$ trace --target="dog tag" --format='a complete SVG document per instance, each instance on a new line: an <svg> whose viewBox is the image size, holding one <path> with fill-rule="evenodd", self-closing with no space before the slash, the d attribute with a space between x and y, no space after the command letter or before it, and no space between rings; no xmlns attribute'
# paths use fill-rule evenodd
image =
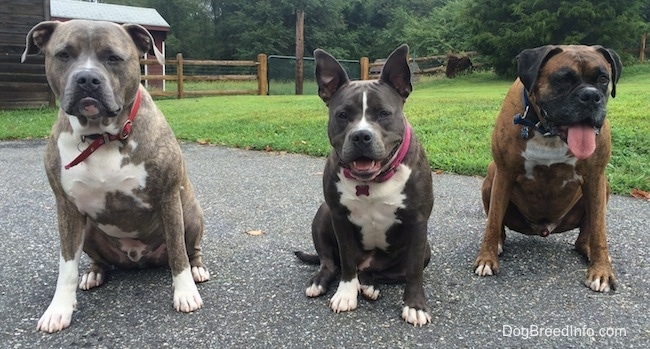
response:
<svg viewBox="0 0 650 349"><path fill-rule="evenodd" d="M369 186L367 185L357 185L356 188L356 196L363 196L361 195L369 196Z"/></svg>

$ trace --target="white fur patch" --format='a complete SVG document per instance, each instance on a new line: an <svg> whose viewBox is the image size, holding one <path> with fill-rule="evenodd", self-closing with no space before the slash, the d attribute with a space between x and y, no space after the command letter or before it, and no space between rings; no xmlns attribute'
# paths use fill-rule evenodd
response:
<svg viewBox="0 0 650 349"><path fill-rule="evenodd" d="M59 267L59 271L55 293L49 306L38 322L37 326L37 330L51 333L60 331L70 325L73 311L76 307L77 303L76 298L76 293L78 278L78 267L82 249L80 245L74 257L71 261L65 261L62 255L60 256Z"/></svg>
<svg viewBox="0 0 650 349"><path fill-rule="evenodd" d="M379 296L380 292L380 290L372 285L361 285L361 291L364 297L370 300L377 300Z"/></svg>
<svg viewBox="0 0 650 349"><path fill-rule="evenodd" d="M83 67L89 70L93 69L97 67L97 61L92 59L89 56L84 63L83 66Z"/></svg>
<svg viewBox="0 0 650 349"><path fill-rule="evenodd" d="M103 273L95 273L94 271L90 271L84 273L81 278L78 288L84 290L88 290L92 288L100 286L103 282Z"/></svg>
<svg viewBox="0 0 650 349"><path fill-rule="evenodd" d="M403 192L406 183L412 171L408 166L401 164L391 179L385 182L378 183L372 182L360 182L354 179L349 179L339 173L340 180L337 184L337 188L341 196L340 201L350 212L348 217L350 221L361 228L363 249L370 250L377 248L385 250L389 247L386 238L386 232L392 225L403 223L395 217L397 209L404 209L406 196ZM356 196L356 189L357 185L369 185L369 196Z"/></svg>
<svg viewBox="0 0 650 349"><path fill-rule="evenodd" d="M186 268L176 276L173 277L173 289L174 287L173 304L174 308L178 311L185 312L191 312L197 310L203 306L203 302L194 281L190 268Z"/></svg>
<svg viewBox="0 0 650 349"><path fill-rule="evenodd" d="M481 263L483 264L479 264L475 270L475 274L479 275L480 276L490 276L494 275L494 273L489 265L485 264Z"/></svg>
<svg viewBox="0 0 650 349"><path fill-rule="evenodd" d="M314 283L315 284L313 284L306 288L305 292L306 296L311 297L316 297L322 295L325 291L323 287Z"/></svg>
<svg viewBox="0 0 650 349"><path fill-rule="evenodd" d="M362 97L362 116L361 118L354 128L354 131L362 130L366 130L371 132L374 134L376 133L375 128L368 122L366 113L367 111L368 106L367 99L367 92L363 92Z"/></svg>
<svg viewBox="0 0 650 349"><path fill-rule="evenodd" d="M544 137L535 132L533 138L526 143L526 149L521 153L525 160L524 164L527 178L533 179L533 168L536 166L549 166L555 164L566 164L574 167L578 159L570 154L568 145L558 137ZM579 180L581 178L577 174L574 177Z"/></svg>
<svg viewBox="0 0 650 349"><path fill-rule="evenodd" d="M96 120L91 121L87 126L83 126L79 123L79 119L75 116L67 114L66 115L73 129L75 135L81 137L82 134L88 135L89 134L100 134L104 133L117 134L120 132L122 125L118 125L113 122L107 125L102 124L102 119Z"/></svg>
<svg viewBox="0 0 650 349"><path fill-rule="evenodd" d="M61 167L61 180L63 188L68 195L72 197L79 211L90 216L94 219L106 208L106 194L112 192L121 192L131 196L143 207L150 208L150 205L143 202L131 193L135 190L144 188L146 184L147 173L143 163L136 165L131 163L122 166L123 157L119 152L120 142L109 142L100 148L82 162L67 170ZM58 140L58 146L63 167L77 157L87 144L80 144L80 136L76 136L70 133L62 133ZM116 236L121 234L113 231Z"/></svg>
<svg viewBox="0 0 650 349"><path fill-rule="evenodd" d="M403 309L402 316L405 321L414 325L415 326L422 326L427 324L431 322L431 317L429 313L423 310L418 310L405 306Z"/></svg>
<svg viewBox="0 0 650 349"><path fill-rule="evenodd" d="M584 284L592 290L597 292L601 292L605 293L610 291L610 287L608 282L604 280L601 284L601 280L600 278L596 278L592 280L587 279Z"/></svg>
<svg viewBox="0 0 650 349"><path fill-rule="evenodd" d="M206 268L202 267L196 267L196 266L191 268L192 275L195 282L203 282L208 281L210 277L210 273L209 272Z"/></svg>
<svg viewBox="0 0 650 349"><path fill-rule="evenodd" d="M334 312L338 313L353 310L357 308L357 299L358 293L360 289L360 282L356 276L350 281L340 281L338 288L336 292L333 296L330 301L330 306Z"/></svg>
<svg viewBox="0 0 650 349"><path fill-rule="evenodd" d="M118 228L117 226L108 224L98 224L98 228L104 232L106 234L112 237L120 239L123 238L136 238L140 235L138 231L129 232L125 232Z"/></svg>

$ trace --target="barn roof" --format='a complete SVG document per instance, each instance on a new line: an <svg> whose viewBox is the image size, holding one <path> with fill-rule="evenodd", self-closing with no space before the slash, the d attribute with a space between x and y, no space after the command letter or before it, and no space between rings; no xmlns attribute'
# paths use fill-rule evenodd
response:
<svg viewBox="0 0 650 349"><path fill-rule="evenodd" d="M160 27L161 29L170 27L164 18L155 9L120 5L70 0L51 0L50 3L51 18L78 19L101 20L119 23L133 23L148 26Z"/></svg>

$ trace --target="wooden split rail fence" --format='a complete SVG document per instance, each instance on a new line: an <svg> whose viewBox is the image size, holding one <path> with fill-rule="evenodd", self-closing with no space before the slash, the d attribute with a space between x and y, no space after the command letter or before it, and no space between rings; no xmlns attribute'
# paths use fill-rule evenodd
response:
<svg viewBox="0 0 650 349"><path fill-rule="evenodd" d="M446 65L452 53L444 55L430 56L411 58L409 60L413 67L418 67L412 70L412 73L417 76L422 75L428 75L445 73L446 69ZM375 79L379 78L379 74L384 64L384 60L382 60L371 63L367 57L360 58L361 80ZM471 57L478 55L478 53L474 51L461 54L458 56ZM419 68L419 65L430 66L427 68ZM475 63L475 67L480 66Z"/></svg>
<svg viewBox="0 0 650 349"><path fill-rule="evenodd" d="M153 89L149 92L153 96L164 96L171 97L175 96L180 99L189 96L240 95L252 94L257 95L268 95L268 67L266 54L259 54L256 61L238 60L184 60L182 54L178 53L175 59L166 59L164 64L176 66L176 74L164 75L142 75L141 80L156 81L174 81L177 85L176 91L168 91ZM185 82L201 81L256 81L259 88L244 90L185 90ZM249 75L236 74L216 75L185 75L184 71L186 66L219 66L242 67L256 67L257 73ZM421 57L410 60L414 64L426 62L434 63L435 66L430 68L414 70L415 75L440 73L445 71L445 67L442 63L449 55ZM359 60L360 66L360 79L365 80L377 78L384 62L370 63L368 57L363 57ZM159 65L156 59L141 59L141 65ZM476 54L472 51L469 55Z"/></svg>
<svg viewBox="0 0 650 349"><path fill-rule="evenodd" d="M166 59L164 64L176 66L176 74L164 75L142 75L140 80L154 80L175 81L177 85L177 90L173 91L153 90L149 92L153 96L175 96L180 99L189 96L226 95L242 95L249 94L266 95L268 91L267 71L268 71L266 54L258 54L257 61L235 60L184 60L182 54L178 53L175 59ZM193 91L185 90L184 86L185 82L192 81L255 81L256 79L258 83L258 88L247 90L207 90ZM252 75L185 75L184 72L186 66L220 66L243 67L257 67L257 73ZM158 61L154 59L141 59L141 65L159 65Z"/></svg>

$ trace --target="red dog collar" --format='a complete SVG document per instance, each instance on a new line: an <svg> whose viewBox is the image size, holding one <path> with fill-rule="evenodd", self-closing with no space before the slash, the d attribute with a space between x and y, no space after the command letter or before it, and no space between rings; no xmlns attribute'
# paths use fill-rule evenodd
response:
<svg viewBox="0 0 650 349"><path fill-rule="evenodd" d="M127 139L130 134L133 121L139 109L141 98L141 91L138 89L135 100L128 118L124 123L118 135L106 133L100 135L82 152L72 161L64 167L66 170L77 165L86 159L100 147L105 144L111 141Z"/></svg>

